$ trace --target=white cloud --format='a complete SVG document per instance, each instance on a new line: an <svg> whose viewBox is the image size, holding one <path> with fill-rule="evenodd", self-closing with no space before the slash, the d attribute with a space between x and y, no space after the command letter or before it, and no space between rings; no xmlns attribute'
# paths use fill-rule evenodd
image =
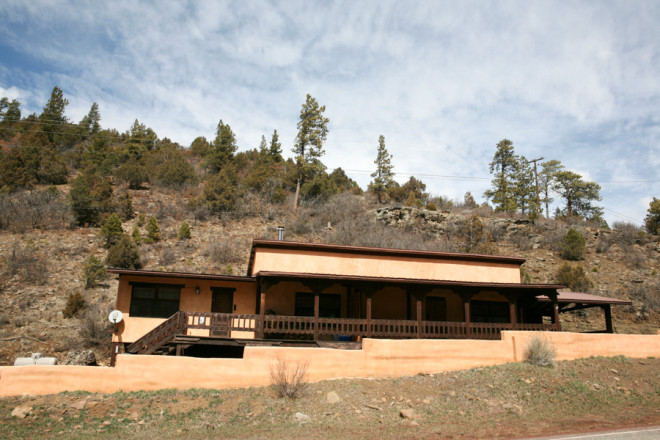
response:
<svg viewBox="0 0 660 440"><path fill-rule="evenodd" d="M0 4L0 39L20 56L13 62L0 62L0 92L21 91L21 103L39 112L54 85L62 87L70 100L69 117L78 121L95 100L101 106L102 125L125 131L136 118L159 133L187 146L196 136L213 137L219 118L232 126L243 149L257 147L260 137L278 129L285 154L290 152L300 106L309 92L325 105L332 124L324 162L331 168L371 171L379 134L385 135L401 183L408 179L402 174L489 177L488 166L500 138L511 138L518 153L530 157L555 158L597 180L654 180L660 167L659 81L660 61L660 6L655 2L507 2L484 4L480 2L367 1L363 2L111 2L85 6L78 3L22 2L9 0ZM605 200L639 218L640 213L621 202L658 194L658 183L640 185L609 184L603 187ZM431 192L460 199L467 189L479 198L490 183L486 180L459 181L429 177L424 179ZM368 173L348 173L365 186L370 179Z"/></svg>

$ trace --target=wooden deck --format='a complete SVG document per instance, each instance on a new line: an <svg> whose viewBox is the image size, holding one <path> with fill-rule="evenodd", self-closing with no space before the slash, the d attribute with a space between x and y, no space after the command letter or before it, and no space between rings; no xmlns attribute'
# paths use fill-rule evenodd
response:
<svg viewBox="0 0 660 440"><path fill-rule="evenodd" d="M126 352L137 354L180 354L180 348L188 344L243 345L279 345L286 344L355 348L355 344L344 340L359 341L362 337L398 339L500 339L501 330L558 331L560 326L554 324L465 323L461 322L398 320L329 318L269 315L253 315L179 311L143 337L126 347ZM255 339L232 338L232 332L253 332ZM208 330L208 336L193 336L188 330Z"/></svg>

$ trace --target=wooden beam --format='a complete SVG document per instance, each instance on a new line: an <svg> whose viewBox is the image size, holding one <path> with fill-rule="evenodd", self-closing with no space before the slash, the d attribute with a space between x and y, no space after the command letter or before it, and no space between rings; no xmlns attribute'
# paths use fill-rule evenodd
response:
<svg viewBox="0 0 660 440"><path fill-rule="evenodd" d="M319 292L315 292L314 297L314 341L318 341L318 330L320 306L320 296Z"/></svg>
<svg viewBox="0 0 660 440"><path fill-rule="evenodd" d="M513 324L517 324L518 320L517 319L517 310L516 303L514 302L510 302L509 304L510 318L510 323Z"/></svg>

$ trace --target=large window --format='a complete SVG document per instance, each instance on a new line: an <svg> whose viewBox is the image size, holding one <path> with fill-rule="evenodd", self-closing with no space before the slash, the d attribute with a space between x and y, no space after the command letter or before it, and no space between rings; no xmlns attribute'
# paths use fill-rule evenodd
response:
<svg viewBox="0 0 660 440"><path fill-rule="evenodd" d="M509 305L507 302L487 301L471 301L470 304L471 318L471 322L480 323L510 323L509 309Z"/></svg>
<svg viewBox="0 0 660 440"><path fill-rule="evenodd" d="M140 317L163 318L168 318L179 310L180 292L182 286L174 285L161 285L133 284L132 291L130 309L130 316Z"/></svg>
<svg viewBox="0 0 660 440"><path fill-rule="evenodd" d="M333 318L337 318L341 317L341 295L337 294L321 294L319 300L319 317ZM295 309L295 316L314 316L314 294L305 292L296 292Z"/></svg>

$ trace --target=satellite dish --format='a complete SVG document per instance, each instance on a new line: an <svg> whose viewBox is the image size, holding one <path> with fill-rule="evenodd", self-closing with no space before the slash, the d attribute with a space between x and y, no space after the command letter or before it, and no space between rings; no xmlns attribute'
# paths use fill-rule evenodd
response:
<svg viewBox="0 0 660 440"><path fill-rule="evenodd" d="M121 311L117 310L113 310L109 315L109 320L112 324L116 324L122 321L123 317L123 313Z"/></svg>

